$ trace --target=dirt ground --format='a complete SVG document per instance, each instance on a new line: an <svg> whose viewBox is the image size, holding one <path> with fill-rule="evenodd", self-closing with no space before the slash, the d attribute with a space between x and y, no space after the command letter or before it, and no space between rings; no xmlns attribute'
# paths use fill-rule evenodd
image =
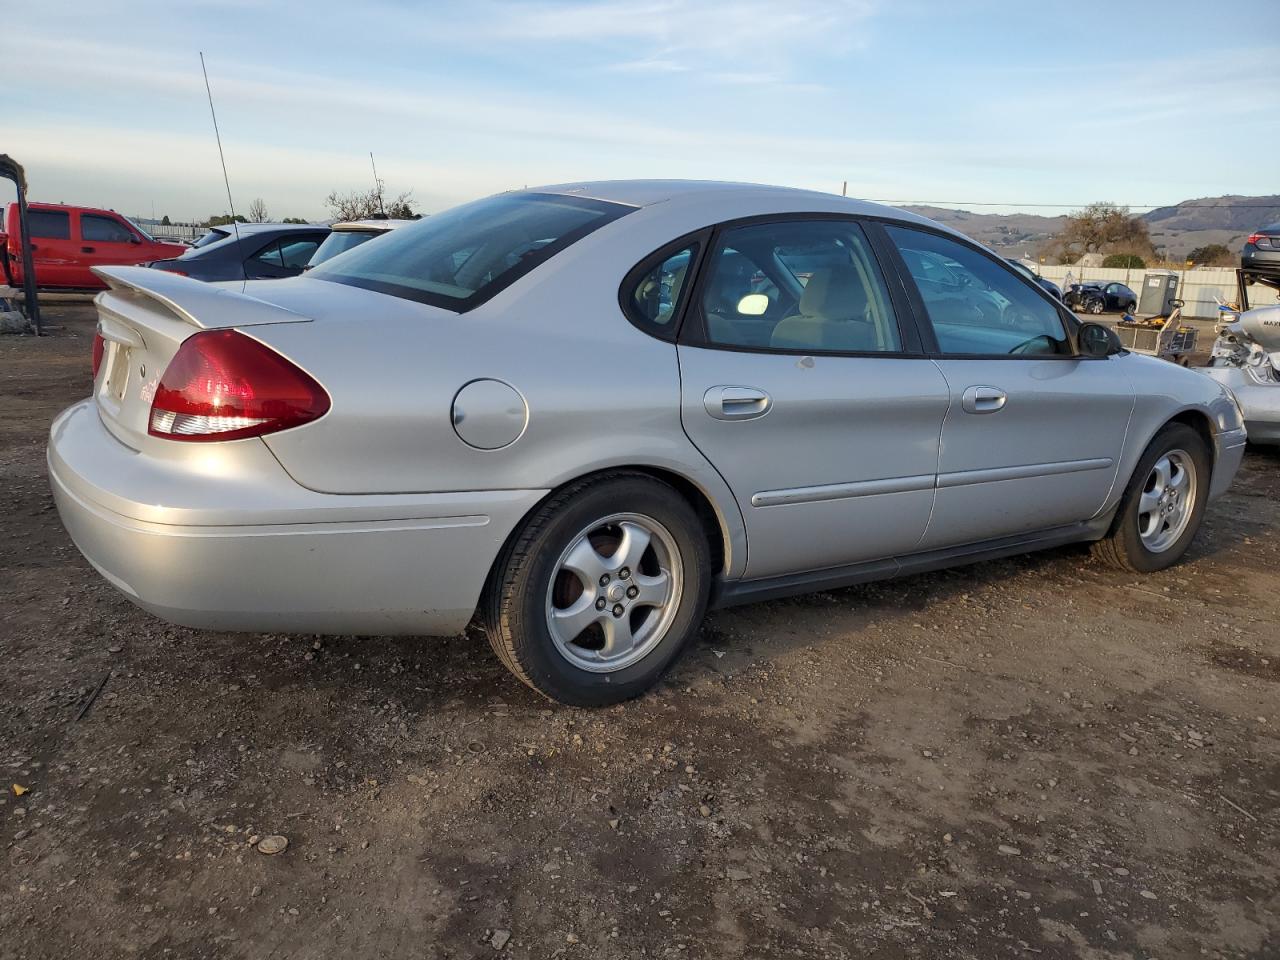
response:
<svg viewBox="0 0 1280 960"><path fill-rule="evenodd" d="M216 634L169 626L136 609L89 568L61 529L47 486L44 451L49 418L89 390L90 308L47 309L55 336L0 338L0 762L5 791L0 803L0 957L722 958L1280 958L1280 455L1252 450L1232 493L1213 506L1185 563L1154 577L1116 576L1075 548L713 614L697 644L655 694L595 713L554 707L508 677L480 638L405 639ZM286 851L264 856L250 837L285 835Z"/></svg>

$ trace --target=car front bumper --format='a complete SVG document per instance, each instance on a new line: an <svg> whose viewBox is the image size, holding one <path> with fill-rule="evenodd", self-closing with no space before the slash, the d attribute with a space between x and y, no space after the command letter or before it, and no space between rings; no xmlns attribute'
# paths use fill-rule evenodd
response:
<svg viewBox="0 0 1280 960"><path fill-rule="evenodd" d="M1242 411L1249 442L1261 445L1280 445L1280 383L1259 380L1244 368L1231 366L1201 368L1200 372L1216 380L1232 391Z"/></svg>
<svg viewBox="0 0 1280 960"><path fill-rule="evenodd" d="M103 424L93 401L84 401L63 412L52 424L48 455L50 480L60 517L79 550L105 578L143 608L167 620L189 626L225 630L274 630L322 633L449 635L461 631L471 618L492 563L513 528L547 491L522 490L400 495L333 495L307 490L290 478L260 440L235 441L238 470L229 475L215 451L190 449L216 445L178 444L180 456L169 459L142 454L122 444Z"/></svg>

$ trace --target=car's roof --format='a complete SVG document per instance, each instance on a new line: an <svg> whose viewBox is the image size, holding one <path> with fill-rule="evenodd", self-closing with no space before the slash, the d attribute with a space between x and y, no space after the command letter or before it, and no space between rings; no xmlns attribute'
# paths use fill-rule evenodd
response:
<svg viewBox="0 0 1280 960"><path fill-rule="evenodd" d="M391 230L418 221L406 219L380 218L372 218L352 221L336 222L330 225L331 229L338 232L379 232Z"/></svg>
<svg viewBox="0 0 1280 960"><path fill-rule="evenodd" d="M28 201L27 206L29 210L48 210L52 211L63 210L70 211L75 210L83 213L102 214L112 214L122 216L118 212L107 208L85 205L37 201Z"/></svg>
<svg viewBox="0 0 1280 960"><path fill-rule="evenodd" d="M925 220L905 211L880 204L813 190L749 183L691 180L620 180L567 183L528 188L527 192L575 195L640 207L663 203L700 202L721 197L728 203L747 205L781 201L793 203L796 210L823 210L840 211L873 216L878 215L917 221Z"/></svg>
<svg viewBox="0 0 1280 960"><path fill-rule="evenodd" d="M241 236L271 231L280 232L312 231L328 229L326 224L310 224L262 223L252 222L251 223L221 224L208 228L232 235L237 233Z"/></svg>

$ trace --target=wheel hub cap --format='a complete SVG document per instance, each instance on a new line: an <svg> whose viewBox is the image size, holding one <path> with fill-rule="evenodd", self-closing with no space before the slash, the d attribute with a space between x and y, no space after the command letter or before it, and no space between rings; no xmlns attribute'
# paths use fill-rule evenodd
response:
<svg viewBox="0 0 1280 960"><path fill-rule="evenodd" d="M625 669L647 656L665 638L679 606L683 587L683 565L674 539L668 530L654 518L632 513L622 513L603 518L577 533L557 561L548 588L546 602L547 625L557 651L574 666L591 672L604 673Z"/></svg>
<svg viewBox="0 0 1280 960"><path fill-rule="evenodd" d="M1165 453L1154 464L1141 492L1138 507L1138 521L1140 537L1145 547L1153 553L1165 552L1179 540L1189 524L1194 510L1197 479L1194 462L1185 451L1178 449Z"/></svg>

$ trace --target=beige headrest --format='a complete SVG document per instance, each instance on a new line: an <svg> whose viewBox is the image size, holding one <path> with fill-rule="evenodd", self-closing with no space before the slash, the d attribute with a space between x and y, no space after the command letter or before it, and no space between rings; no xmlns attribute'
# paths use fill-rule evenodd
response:
<svg viewBox="0 0 1280 960"><path fill-rule="evenodd" d="M806 285L799 303L799 310L802 316L836 320L863 319L868 306L867 292L858 271L851 264L838 267L816 269Z"/></svg>

